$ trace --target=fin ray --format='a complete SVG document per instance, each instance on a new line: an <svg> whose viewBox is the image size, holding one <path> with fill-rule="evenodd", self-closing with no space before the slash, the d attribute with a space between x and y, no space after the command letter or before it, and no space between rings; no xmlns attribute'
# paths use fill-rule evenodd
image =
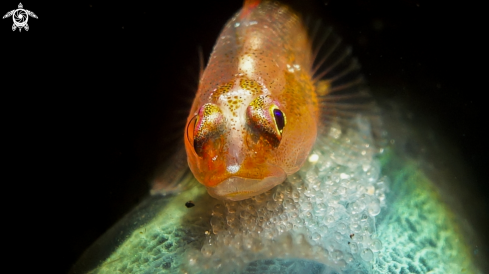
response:
<svg viewBox="0 0 489 274"><path fill-rule="evenodd" d="M187 176L194 178L188 166L184 142L184 132L187 122L187 117L193 101L193 96L197 91L199 82L205 67L204 58L202 47L198 46L199 71L195 71L195 65L187 68L188 78L194 81L183 82L181 95L175 97L175 101L176 105L182 105L180 107L173 109L167 114L172 119L166 119L165 130L164 135L159 136L158 141L165 152L163 152L158 156L160 163L154 173L153 177L150 181L151 185L151 189L150 193L153 195L167 195L182 191L194 186L195 180L190 180Z"/></svg>
<svg viewBox="0 0 489 274"><path fill-rule="evenodd" d="M331 54L336 50L337 46L339 46L341 42L341 39L337 39L333 45L329 50L319 61L315 66L312 71L312 72L314 76L317 72L326 61L327 60L329 59ZM319 48L318 50L318 55L319 53ZM321 47L323 46L322 44Z"/></svg>
<svg viewBox="0 0 489 274"><path fill-rule="evenodd" d="M332 70L344 61L344 59L351 55L351 49L349 46L340 56L334 63L317 75L315 77L313 80L315 82L319 79L320 79L325 75L326 75Z"/></svg>
<svg viewBox="0 0 489 274"><path fill-rule="evenodd" d="M359 130L358 119L369 122L372 128L371 132L377 145L381 143L380 131L380 112L368 88L364 77L361 72L361 67L357 59L352 56L352 49L343 43L342 39L333 31L331 27L322 27L323 33L321 36L321 28L317 26L323 26L319 19L315 24L309 24L309 36L311 39L313 61L311 67L312 79L315 84L317 97L319 102L320 122L318 133L320 135L328 134L330 127L334 124L344 132L351 130Z"/></svg>
<svg viewBox="0 0 489 274"><path fill-rule="evenodd" d="M184 190L188 189L194 186L194 180L184 180L185 177L191 175L190 169L188 168L186 152L182 142L180 142L178 150L163 164L159 171L156 172L157 174L152 182L151 195L165 195L172 194L176 192L180 192Z"/></svg>

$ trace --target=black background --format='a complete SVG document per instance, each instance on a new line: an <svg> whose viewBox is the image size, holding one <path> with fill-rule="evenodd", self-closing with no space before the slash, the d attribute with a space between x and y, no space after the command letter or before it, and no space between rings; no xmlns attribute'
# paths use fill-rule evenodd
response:
<svg viewBox="0 0 489 274"><path fill-rule="evenodd" d="M146 1L122 1L115 3L95 1L73 2L69 4L23 1L24 8L35 12L40 19L29 18L30 31L11 32L12 18L0 20L0 38L3 57L1 78L4 172L2 205L4 209L3 227L11 258L19 261L19 269L50 269L52 273L65 273L86 248L147 195L151 176L168 149L166 138L182 131L177 125L186 117L185 107L192 98L198 75L198 46L208 56L223 25L242 5L241 1L158 2ZM483 27L480 7L467 4L450 6L446 1L368 0L346 1L312 1L316 15L331 24L358 57L374 94L384 100L398 100L406 104L415 118L432 124L441 135L459 150L461 159L468 167L475 183L466 183L475 200L486 201L488 193L487 179L488 145L486 134L487 114L486 48L481 45L486 32ZM470 217L478 219L481 231L487 231L487 201ZM0 6L2 13L17 8L18 2L4 0Z"/></svg>

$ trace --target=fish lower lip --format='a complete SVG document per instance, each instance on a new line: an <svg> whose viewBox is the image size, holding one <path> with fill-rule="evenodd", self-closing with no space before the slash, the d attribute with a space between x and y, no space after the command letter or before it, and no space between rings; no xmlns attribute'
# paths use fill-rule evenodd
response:
<svg viewBox="0 0 489 274"><path fill-rule="evenodd" d="M216 186L207 188L209 194L214 198L228 200L237 201L249 198L267 191L277 185L283 182L287 177L285 172L281 171L282 172L278 172L272 176L266 177L262 179L255 179L240 177L233 176L226 179Z"/></svg>

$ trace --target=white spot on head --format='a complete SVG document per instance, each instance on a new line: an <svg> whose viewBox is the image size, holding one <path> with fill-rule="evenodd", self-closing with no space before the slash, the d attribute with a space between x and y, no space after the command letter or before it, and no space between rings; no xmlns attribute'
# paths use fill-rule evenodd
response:
<svg viewBox="0 0 489 274"><path fill-rule="evenodd" d="M298 71L300 70L300 66L296 64L291 65L287 64L286 67L287 65L287 70L292 73L296 72L294 71Z"/></svg>
<svg viewBox="0 0 489 274"><path fill-rule="evenodd" d="M263 43L263 40L258 36L252 36L249 41L250 46L252 50L256 50L260 49Z"/></svg>
<svg viewBox="0 0 489 274"><path fill-rule="evenodd" d="M239 62L239 69L244 72L248 75L253 75L254 71L254 60L252 56L248 55L244 55Z"/></svg>
<svg viewBox="0 0 489 274"><path fill-rule="evenodd" d="M240 166L236 164L234 165L227 166L227 171L232 174L233 174L239 171L240 167Z"/></svg>

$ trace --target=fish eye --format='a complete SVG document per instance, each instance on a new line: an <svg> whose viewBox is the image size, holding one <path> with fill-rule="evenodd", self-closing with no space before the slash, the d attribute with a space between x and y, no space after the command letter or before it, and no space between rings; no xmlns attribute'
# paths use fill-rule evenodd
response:
<svg viewBox="0 0 489 274"><path fill-rule="evenodd" d="M207 103L200 108L196 115L191 118L186 129L186 137L189 144L193 149L196 154L200 157L203 157L204 146L207 144L209 149L214 150L220 148L219 143L217 140L224 132L224 122L225 120L219 107L211 103Z"/></svg>
<svg viewBox="0 0 489 274"><path fill-rule="evenodd" d="M276 126L279 133L282 134L283 128L285 127L286 121L285 114L279 109L275 106L273 108L272 106L272 111L275 123Z"/></svg>
<svg viewBox="0 0 489 274"><path fill-rule="evenodd" d="M195 127L197 123L198 119L198 115L195 115L190 121L187 126L186 131L187 139L190 144L195 148L194 141L194 137Z"/></svg>
<svg viewBox="0 0 489 274"><path fill-rule="evenodd" d="M247 122L250 127L249 128L254 134L255 138L261 136L267 140L273 147L278 147L281 141L283 129L286 125L286 116L275 104L265 105L269 104L269 100L267 103L267 98L263 96L260 96L251 102L247 109Z"/></svg>

